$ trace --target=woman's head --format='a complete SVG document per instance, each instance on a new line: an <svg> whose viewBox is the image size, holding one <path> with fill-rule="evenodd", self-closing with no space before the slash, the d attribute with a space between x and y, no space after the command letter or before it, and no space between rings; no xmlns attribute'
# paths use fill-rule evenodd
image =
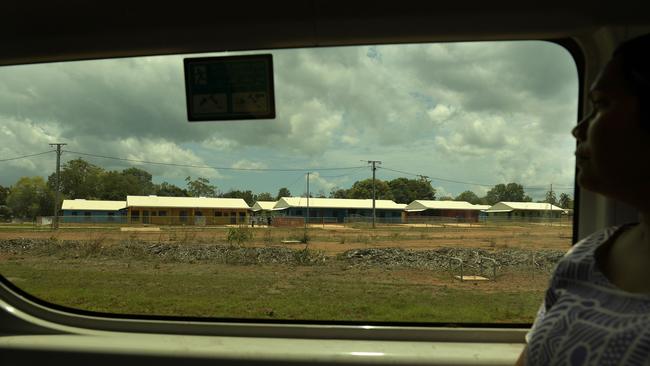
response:
<svg viewBox="0 0 650 366"><path fill-rule="evenodd" d="M650 210L650 34L624 43L615 52L611 60L601 72L589 92L589 98L593 105L591 113L574 128L573 135L579 140L576 155L578 170L578 183L585 188L630 203L643 210Z"/></svg>

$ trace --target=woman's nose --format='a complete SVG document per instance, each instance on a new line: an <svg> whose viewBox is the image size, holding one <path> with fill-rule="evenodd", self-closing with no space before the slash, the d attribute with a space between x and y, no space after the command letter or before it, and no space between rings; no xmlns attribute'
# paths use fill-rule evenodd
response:
<svg viewBox="0 0 650 366"><path fill-rule="evenodd" d="M586 117L579 121L577 125L572 129L571 133L577 140L581 141L585 141L587 136L587 133L586 135L588 124L589 124L590 116L586 116Z"/></svg>

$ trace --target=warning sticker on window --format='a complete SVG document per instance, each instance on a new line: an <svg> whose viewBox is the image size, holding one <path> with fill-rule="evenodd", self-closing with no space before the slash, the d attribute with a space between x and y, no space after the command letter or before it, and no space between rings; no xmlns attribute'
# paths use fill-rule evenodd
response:
<svg viewBox="0 0 650 366"><path fill-rule="evenodd" d="M246 119L270 119L275 118L275 111L272 54L256 55L197 58L188 58L184 60L188 121L208 121Z"/></svg>

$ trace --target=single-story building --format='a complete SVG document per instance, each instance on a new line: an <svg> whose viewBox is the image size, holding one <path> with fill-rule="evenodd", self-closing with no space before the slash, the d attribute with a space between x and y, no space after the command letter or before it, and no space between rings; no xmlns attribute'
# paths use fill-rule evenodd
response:
<svg viewBox="0 0 650 366"><path fill-rule="evenodd" d="M564 214L566 210L554 205L547 203L525 202L498 202L485 211L489 217L497 217L514 219L521 218L559 218Z"/></svg>
<svg viewBox="0 0 650 366"><path fill-rule="evenodd" d="M252 208L253 215L258 216L271 216L272 213L277 201L256 201Z"/></svg>
<svg viewBox="0 0 650 366"><path fill-rule="evenodd" d="M127 196L126 204L127 210L127 219L129 223L158 224L189 225L245 224L249 222L250 206L241 198L173 197L151 196Z"/></svg>
<svg viewBox="0 0 650 366"><path fill-rule="evenodd" d="M477 205L462 201L446 201L424 200L415 200L405 207L405 222L414 222L425 219L429 219L434 217L459 219L465 221L477 221L483 215L483 211L491 207L487 205Z"/></svg>
<svg viewBox="0 0 650 366"><path fill-rule="evenodd" d="M61 208L61 214L60 223L88 223L97 222L108 223L112 222L119 223L124 222L127 213L125 201L90 200L82 199L75 199L71 200L63 200Z"/></svg>
<svg viewBox="0 0 650 366"><path fill-rule="evenodd" d="M344 222L347 218L358 217L372 217L372 199L350 199L328 198L285 197L284 197L282 197L277 202L273 209L278 214L282 216L303 217L307 216L307 208L309 203L309 214L310 220L320 219L326 222ZM398 204L391 200L375 200L375 213L377 218L389 221L400 221L406 204Z"/></svg>

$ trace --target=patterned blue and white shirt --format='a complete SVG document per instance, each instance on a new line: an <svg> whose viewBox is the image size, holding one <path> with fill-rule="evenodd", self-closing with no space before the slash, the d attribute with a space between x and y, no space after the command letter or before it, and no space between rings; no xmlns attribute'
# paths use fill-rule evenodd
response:
<svg viewBox="0 0 650 366"><path fill-rule="evenodd" d="M558 264L535 322L527 338L528 342L527 365L650 365L650 295L626 292L611 283L597 266L595 252L600 247L629 226L614 227L595 233L576 244Z"/></svg>

